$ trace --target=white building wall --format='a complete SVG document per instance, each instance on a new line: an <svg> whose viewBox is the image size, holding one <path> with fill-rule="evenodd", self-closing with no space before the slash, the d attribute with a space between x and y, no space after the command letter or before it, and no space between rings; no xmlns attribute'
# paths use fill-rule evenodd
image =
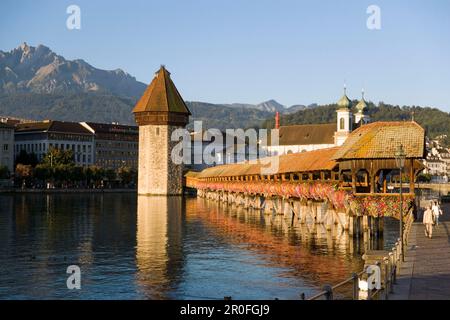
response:
<svg viewBox="0 0 450 320"><path fill-rule="evenodd" d="M313 144L311 145L289 145L271 146L267 147L268 153L273 156L278 155L282 155L290 153L297 153L313 151L326 148L330 148L336 146L333 144Z"/></svg>
<svg viewBox="0 0 450 320"><path fill-rule="evenodd" d="M0 165L8 167L9 172L14 172L14 130L9 128L0 128Z"/></svg>
<svg viewBox="0 0 450 320"><path fill-rule="evenodd" d="M50 147L54 147L59 149L68 150L74 150L74 158L76 165L83 166L89 166L94 164L95 159L94 155L95 151L94 141L83 141L61 140L51 140L44 139L40 140L31 140L15 141L14 154L14 158L19 154L21 150L25 150L28 153L35 153L39 161L43 159L45 155L48 151Z"/></svg>

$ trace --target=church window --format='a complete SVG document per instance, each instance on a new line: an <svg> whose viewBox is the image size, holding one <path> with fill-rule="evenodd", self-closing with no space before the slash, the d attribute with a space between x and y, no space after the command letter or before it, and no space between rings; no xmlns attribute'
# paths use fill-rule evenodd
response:
<svg viewBox="0 0 450 320"><path fill-rule="evenodd" d="M345 120L344 118L340 118L340 122L339 127L340 130L344 130L345 128Z"/></svg>

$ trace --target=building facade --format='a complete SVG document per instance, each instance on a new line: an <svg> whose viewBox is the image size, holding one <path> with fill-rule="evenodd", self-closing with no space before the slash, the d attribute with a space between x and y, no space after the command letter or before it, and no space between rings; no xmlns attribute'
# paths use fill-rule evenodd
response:
<svg viewBox="0 0 450 320"><path fill-rule="evenodd" d="M91 132L94 136L95 144L95 151L94 164L103 168L116 170L122 167L129 167L137 170L138 160L138 152L139 130L138 126L131 126L115 124L108 124L88 122L82 122L81 125Z"/></svg>
<svg viewBox="0 0 450 320"><path fill-rule="evenodd" d="M41 122L17 124L15 132L15 145L14 150L15 158L23 150L27 152L36 154L38 160L41 161L48 152L50 148L54 148L62 150L73 150L75 165L84 166L94 165L95 153L94 135L89 130L79 123L48 120Z"/></svg>
<svg viewBox="0 0 450 320"><path fill-rule="evenodd" d="M5 123L0 122L0 166L6 166L10 172L14 172L14 127Z"/></svg>
<svg viewBox="0 0 450 320"><path fill-rule="evenodd" d="M336 123L296 125L282 126L279 127L279 138L278 145L274 143L270 143L267 147L267 153L270 155L280 155L294 153L313 151L343 145L353 130L370 122L370 117L366 114L367 104L364 98L364 91L361 99L355 107L356 112L353 116L352 104L351 100L347 97L345 87L344 94L341 99L337 102L337 118Z"/></svg>

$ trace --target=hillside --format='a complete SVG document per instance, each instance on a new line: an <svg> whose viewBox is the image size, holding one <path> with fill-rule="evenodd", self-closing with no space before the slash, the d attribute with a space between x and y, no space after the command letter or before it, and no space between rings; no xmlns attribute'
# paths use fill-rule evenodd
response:
<svg viewBox="0 0 450 320"><path fill-rule="evenodd" d="M0 95L0 115L36 120L49 119L71 121L91 121L108 123L113 122L124 124L135 124L132 111L137 99L93 93L57 94L17 93L6 95ZM232 128L244 128L260 126L272 113L251 108L239 107L228 107L224 105L196 102L186 102L193 115L190 119L191 123L196 120L202 120L204 128L217 128L221 129Z"/></svg>
<svg viewBox="0 0 450 320"><path fill-rule="evenodd" d="M402 106L386 104L381 102L378 106L369 101L367 112L373 121L407 121L411 120L414 112L414 120L426 129L428 136L433 137L444 134L450 137L450 114L435 108L430 107L408 106ZM280 116L280 125L321 123L328 123L336 121L336 104L318 106L312 109L306 109L290 114L284 114ZM262 126L266 128L273 128L274 124L274 120L270 118ZM358 101L354 101L355 106Z"/></svg>

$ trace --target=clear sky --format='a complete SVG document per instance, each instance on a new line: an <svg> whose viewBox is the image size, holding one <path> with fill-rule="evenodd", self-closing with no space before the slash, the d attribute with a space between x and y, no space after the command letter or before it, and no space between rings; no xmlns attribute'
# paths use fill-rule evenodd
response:
<svg viewBox="0 0 450 320"><path fill-rule="evenodd" d="M30 45L44 44L57 53L69 59L82 58L97 68L108 69L122 68L142 82L149 83L160 64L166 64L184 99L217 103L255 103L274 98L284 105L335 102L342 94L342 85L346 81L350 98L360 98L361 87L365 87L367 100L404 105L428 105L450 111L450 1L388 0L312 0L308 1L294 0L224 0L96 1L72 0L46 1L0 0L0 50L8 51L25 41ZM66 7L76 3L81 9L81 30L69 30L66 26ZM369 30L365 24L369 16L365 11L373 3L381 8L381 30Z"/></svg>

